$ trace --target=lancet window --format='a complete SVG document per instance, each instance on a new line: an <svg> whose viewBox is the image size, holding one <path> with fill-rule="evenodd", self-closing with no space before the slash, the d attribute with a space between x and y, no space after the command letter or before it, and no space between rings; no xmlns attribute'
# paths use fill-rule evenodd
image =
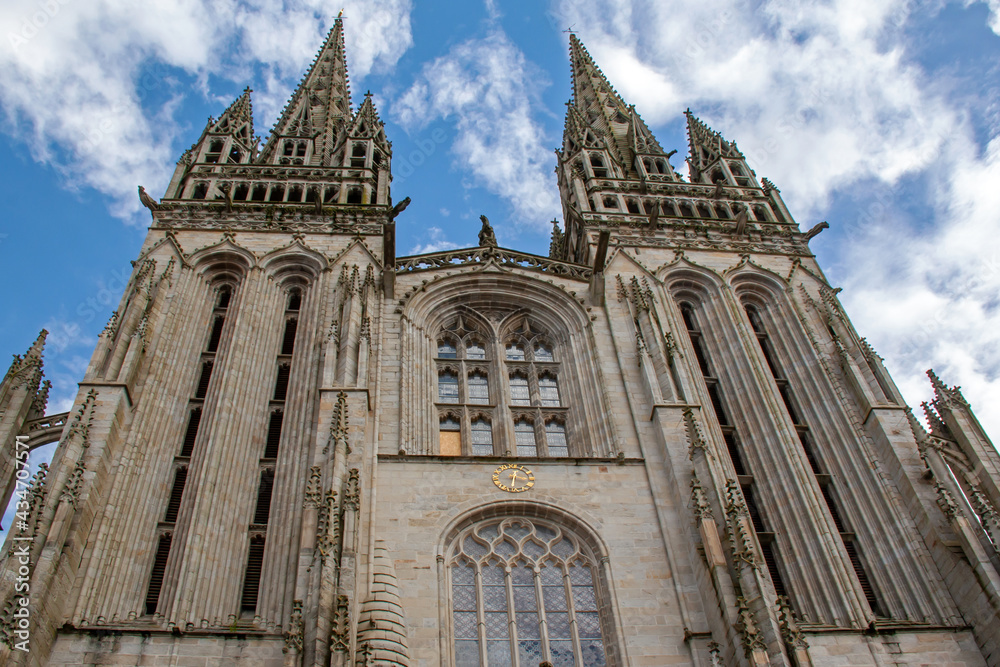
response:
<svg viewBox="0 0 1000 667"><path fill-rule="evenodd" d="M444 455L465 455L570 456L566 426L568 409L564 406L559 380L561 366L553 339L522 315L518 321L508 322L505 329L494 331L489 324L474 318L458 317L441 331L437 341L437 401L439 408L440 453Z"/></svg>
<svg viewBox="0 0 1000 667"><path fill-rule="evenodd" d="M487 519L464 529L456 538L450 551L450 615L455 665L507 665L513 667L533 667L548 660L554 667L600 667L608 664L609 644L613 624L597 560L589 548L576 534L557 524L536 518L507 517Z"/></svg>

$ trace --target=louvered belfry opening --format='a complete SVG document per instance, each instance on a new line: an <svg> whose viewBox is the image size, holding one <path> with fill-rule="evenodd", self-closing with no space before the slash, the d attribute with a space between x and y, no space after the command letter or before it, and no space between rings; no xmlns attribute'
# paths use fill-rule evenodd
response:
<svg viewBox="0 0 1000 667"><path fill-rule="evenodd" d="M258 600L264 553L265 541L265 535L253 535L250 540L241 596L241 614L251 615L255 613Z"/></svg>
<svg viewBox="0 0 1000 667"><path fill-rule="evenodd" d="M270 469L266 469L260 472L259 486L254 515L253 523L257 525L265 525L268 523L271 498L274 480L274 472Z"/></svg>
<svg viewBox="0 0 1000 667"><path fill-rule="evenodd" d="M177 519L186 482L188 469L185 465L176 470L166 511L164 518L164 522L169 523L175 523Z"/></svg>
<svg viewBox="0 0 1000 667"><path fill-rule="evenodd" d="M290 364L279 364L275 385L274 394L274 401L284 401L286 397L288 387L290 372Z"/></svg>
<svg viewBox="0 0 1000 667"><path fill-rule="evenodd" d="M184 437L182 447L180 454L181 457L191 457L201 421L202 411L201 407L193 407L190 412L187 428Z"/></svg>
<svg viewBox="0 0 1000 667"><path fill-rule="evenodd" d="M178 454L174 460L174 476L163 512L160 527L161 533L150 574L145 602L145 610L148 615L156 613L162 587L167 561L170 554L173 530L180 516L185 494L191 458L195 453L195 448L202 423L203 411L218 351L222 345L226 319L234 289L229 285L221 285L216 292L212 317L208 327L205 349L199 355L200 373L187 409L187 420Z"/></svg>
<svg viewBox="0 0 1000 667"><path fill-rule="evenodd" d="M853 533L848 527L839 508L831 476L825 473L825 468L812 440L812 434L795 399L795 394L779 362L760 310L754 304L745 304L745 311L766 364L772 375L787 413L796 430L800 444L814 474L822 496L841 539L861 588L872 611L876 616L885 617L884 612L879 602L873 585L867 574Z"/></svg>
<svg viewBox="0 0 1000 667"><path fill-rule="evenodd" d="M754 489L754 477L745 460L738 431L734 425L725 406L724 395L717 376L713 372L714 367L706 344L704 331L699 325L697 313L690 303L685 302L680 305L682 317L698 363L717 422L722 432L730 460L739 479L739 485L773 585L778 596L790 596L788 587L783 577L775 534L767 529L767 523L756 501Z"/></svg>
<svg viewBox="0 0 1000 667"><path fill-rule="evenodd" d="M269 421L264 454L264 459L277 459L280 442L281 432L283 421L283 410L276 410L271 413Z"/></svg>
<svg viewBox="0 0 1000 667"><path fill-rule="evenodd" d="M160 537L155 556L146 595L145 604L145 613L151 615L156 612L162 587L166 564L170 552L172 536L169 532Z"/></svg>

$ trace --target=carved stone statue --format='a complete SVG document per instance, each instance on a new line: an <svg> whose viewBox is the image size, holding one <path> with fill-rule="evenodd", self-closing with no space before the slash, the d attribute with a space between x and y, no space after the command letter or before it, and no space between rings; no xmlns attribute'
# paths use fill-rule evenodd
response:
<svg viewBox="0 0 1000 667"><path fill-rule="evenodd" d="M492 227L487 216L481 214L482 227L478 237L480 247L497 247L497 241Z"/></svg>

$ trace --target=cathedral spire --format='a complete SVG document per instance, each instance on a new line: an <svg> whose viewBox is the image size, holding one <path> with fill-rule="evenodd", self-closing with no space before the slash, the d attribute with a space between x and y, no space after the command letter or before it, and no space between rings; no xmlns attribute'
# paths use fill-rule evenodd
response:
<svg viewBox="0 0 1000 667"><path fill-rule="evenodd" d="M231 104L214 123L210 123L209 133L220 134L228 134L247 148L255 152L257 142L254 133L252 103L251 97L252 89L246 87L240 96L235 100Z"/></svg>
<svg viewBox="0 0 1000 667"><path fill-rule="evenodd" d="M333 163L333 154L351 117L351 103L346 60L342 18L338 16L319 52L283 110L262 152L260 163L299 163L298 143L288 143L283 139L294 138L314 142L307 163L328 166Z"/></svg>
<svg viewBox="0 0 1000 667"><path fill-rule="evenodd" d="M703 177L717 162L724 158L736 160L745 164L745 157L739 150L734 142L729 142L693 114L689 108L685 112L687 124L690 153L688 160L691 172L691 182L703 181L708 182L717 182L720 177L725 178L725 170L714 172L711 178ZM741 183L737 177L736 182L740 185L745 185L750 183ZM745 175L733 173L736 177ZM743 172L742 167L736 171Z"/></svg>

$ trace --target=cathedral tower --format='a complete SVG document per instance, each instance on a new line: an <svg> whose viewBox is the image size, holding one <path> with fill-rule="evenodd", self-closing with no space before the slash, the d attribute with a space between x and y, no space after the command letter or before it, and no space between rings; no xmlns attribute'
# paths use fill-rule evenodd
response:
<svg viewBox="0 0 1000 667"><path fill-rule="evenodd" d="M0 662L5 664L416 665L773 665L1000 664L1000 458L960 392L931 374L936 399L924 407L927 428L913 416L873 349L855 331L807 245L823 225L802 233L772 183L758 179L737 146L688 112L688 176L680 175L637 112L616 93L575 35L569 36L573 89L557 164L564 227L555 226L549 258L501 247L484 215L478 247L396 258L395 221L407 204L391 201L391 147L370 95L356 108L351 104L342 23L338 20L261 148L248 89L185 152L160 202L139 191L153 218L128 287L97 345L71 412L47 416L41 379L43 334L0 384L3 481L24 503L0 560ZM52 466L31 481L19 479L18 451L59 439Z"/></svg>

